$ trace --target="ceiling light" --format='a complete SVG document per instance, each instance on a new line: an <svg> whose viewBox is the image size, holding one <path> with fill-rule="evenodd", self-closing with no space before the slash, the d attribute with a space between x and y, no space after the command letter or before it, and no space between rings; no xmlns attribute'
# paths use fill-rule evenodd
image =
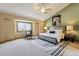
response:
<svg viewBox="0 0 79 59"><path fill-rule="evenodd" d="M45 3L37 3L39 4L35 4L35 9L38 11L42 13L46 13L50 12L52 8L51 8L49 4Z"/></svg>
<svg viewBox="0 0 79 59"><path fill-rule="evenodd" d="M42 9L41 7L40 12L45 13L46 11L43 7Z"/></svg>

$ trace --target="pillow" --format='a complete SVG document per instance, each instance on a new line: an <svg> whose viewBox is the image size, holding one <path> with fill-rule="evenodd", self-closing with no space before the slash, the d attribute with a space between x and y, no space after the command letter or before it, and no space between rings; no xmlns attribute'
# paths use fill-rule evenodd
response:
<svg viewBox="0 0 79 59"><path fill-rule="evenodd" d="M50 31L48 32L54 34L56 32L54 31Z"/></svg>

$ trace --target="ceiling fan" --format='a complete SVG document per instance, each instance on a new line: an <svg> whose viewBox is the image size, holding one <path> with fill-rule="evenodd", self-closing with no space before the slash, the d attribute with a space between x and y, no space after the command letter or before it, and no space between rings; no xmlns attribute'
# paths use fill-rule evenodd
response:
<svg viewBox="0 0 79 59"><path fill-rule="evenodd" d="M52 9L53 8L49 5L51 4L45 3L37 3L39 4L35 4L35 9L42 13L49 13Z"/></svg>

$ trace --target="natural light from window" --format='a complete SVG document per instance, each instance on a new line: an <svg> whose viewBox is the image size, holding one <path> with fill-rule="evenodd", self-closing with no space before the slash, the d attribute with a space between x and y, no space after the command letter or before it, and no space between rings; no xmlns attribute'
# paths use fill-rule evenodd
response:
<svg viewBox="0 0 79 59"><path fill-rule="evenodd" d="M17 21L17 31L27 31L32 29L32 24L28 22Z"/></svg>

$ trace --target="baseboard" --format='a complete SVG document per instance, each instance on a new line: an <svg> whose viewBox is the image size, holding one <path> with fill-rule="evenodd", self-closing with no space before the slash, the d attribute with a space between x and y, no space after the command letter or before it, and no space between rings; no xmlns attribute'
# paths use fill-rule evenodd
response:
<svg viewBox="0 0 79 59"><path fill-rule="evenodd" d="M1 44L11 41L16 40L21 38L25 38L23 37L18 37L20 38L9 39L11 40L6 40L2 42L0 42L0 44Z"/></svg>
<svg viewBox="0 0 79 59"><path fill-rule="evenodd" d="M11 40L6 40L2 42L0 42L0 44L11 41L16 40L21 38L25 38L23 37L17 37L19 38L9 39ZM34 35L32 36L36 36L38 35Z"/></svg>

